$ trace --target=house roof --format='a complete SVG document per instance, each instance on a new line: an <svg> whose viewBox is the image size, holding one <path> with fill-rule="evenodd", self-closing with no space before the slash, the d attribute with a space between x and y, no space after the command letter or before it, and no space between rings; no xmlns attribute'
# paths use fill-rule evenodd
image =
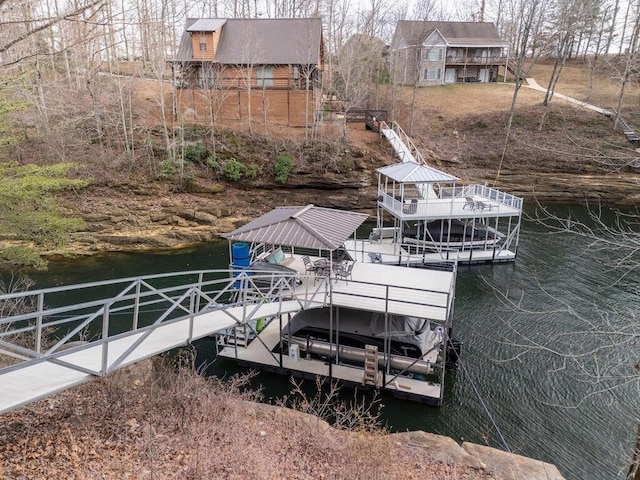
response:
<svg viewBox="0 0 640 480"><path fill-rule="evenodd" d="M403 162L379 168L376 170L381 174L399 183L412 183L416 184L423 183L453 183L460 179L456 177L431 167L413 162Z"/></svg>
<svg viewBox="0 0 640 480"><path fill-rule="evenodd" d="M297 18L293 19L187 19L184 32L175 59L177 61L193 60L192 42L190 32L201 31L215 31L221 27L220 39L216 52L214 61L221 64L242 65L252 64L275 65L279 64L290 65L320 64L322 52L322 24L320 18Z"/></svg>
<svg viewBox="0 0 640 480"><path fill-rule="evenodd" d="M191 32L213 32L217 30L225 24L226 19L220 19L200 18L202 19L197 19L189 26L185 28L186 31Z"/></svg>
<svg viewBox="0 0 640 480"><path fill-rule="evenodd" d="M402 20L398 22L394 36L394 46L401 42L408 46L414 46L423 44L427 37L437 30L442 35L449 46L487 46L508 47L509 43L501 39L498 34L494 24L489 22L455 22L433 21L416 21Z"/></svg>
<svg viewBox="0 0 640 480"><path fill-rule="evenodd" d="M313 248L327 250L334 250L341 246L356 230L366 219L368 215L360 213L324 208L312 205L299 206L278 207L230 233L222 236L228 239L238 241L266 243L272 245L282 245L303 248Z"/></svg>

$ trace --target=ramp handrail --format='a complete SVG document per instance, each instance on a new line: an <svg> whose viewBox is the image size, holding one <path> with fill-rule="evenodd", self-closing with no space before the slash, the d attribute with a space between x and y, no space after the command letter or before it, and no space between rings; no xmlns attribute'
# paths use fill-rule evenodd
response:
<svg viewBox="0 0 640 480"><path fill-rule="evenodd" d="M382 133L384 129L389 129L395 132L398 136L399 140L407 146L409 151L417 162L422 164L427 165L427 163L424 158L422 154L421 154L412 140L400 126L397 122L393 121L390 126L387 122L380 122L380 132Z"/></svg>
<svg viewBox="0 0 640 480"><path fill-rule="evenodd" d="M192 331L193 320L197 315L216 309L225 311L242 305L242 314L232 318L239 324L256 312L260 305L285 297L295 298L295 275L274 272L251 272L240 270L202 270L198 271L177 272L26 291L0 295L0 304L11 305L23 300L32 306L31 311L0 317L0 361L0 374L22 368L27 364L51 361L94 375L105 375L119 366L127 356L159 326L190 318ZM81 350L88 345L75 345L70 349L62 348L77 340L84 340L87 334L96 338L89 345L103 344L103 355L100 371L93 371L63 362L58 358L74 350ZM111 364L107 365L108 340L138 331L142 335ZM80 295L88 300L74 304ZM299 302L309 302L308 297ZM52 341L54 333L59 337Z"/></svg>

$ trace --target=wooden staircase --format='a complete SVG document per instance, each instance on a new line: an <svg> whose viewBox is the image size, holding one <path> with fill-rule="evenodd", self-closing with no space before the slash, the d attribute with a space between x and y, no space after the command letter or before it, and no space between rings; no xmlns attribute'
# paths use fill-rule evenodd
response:
<svg viewBox="0 0 640 480"><path fill-rule="evenodd" d="M615 110L611 109L607 109L605 115L615 122L617 117L617 123L616 127L621 129L626 137L636 148L640 147L640 134L630 125L627 122L622 116L618 115Z"/></svg>
<svg viewBox="0 0 640 480"><path fill-rule="evenodd" d="M515 77L516 77L517 67L517 62L512 59L507 63L506 67L509 72ZM526 81L525 77L522 76L518 79L522 82Z"/></svg>

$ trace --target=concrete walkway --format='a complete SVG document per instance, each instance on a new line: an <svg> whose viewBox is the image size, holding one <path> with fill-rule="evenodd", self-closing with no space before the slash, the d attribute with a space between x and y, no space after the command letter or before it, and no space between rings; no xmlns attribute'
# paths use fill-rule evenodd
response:
<svg viewBox="0 0 640 480"><path fill-rule="evenodd" d="M610 114L609 110L592 105L560 93L555 92L553 95L554 98L559 98L584 108L586 108L605 115ZM534 78L530 77L525 79L528 85L523 85L523 86L542 92L546 94L547 88L540 86Z"/></svg>

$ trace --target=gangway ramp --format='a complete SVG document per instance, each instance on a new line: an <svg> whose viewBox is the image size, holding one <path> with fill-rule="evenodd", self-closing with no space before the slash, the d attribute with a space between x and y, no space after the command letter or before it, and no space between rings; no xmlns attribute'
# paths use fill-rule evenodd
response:
<svg viewBox="0 0 640 480"><path fill-rule="evenodd" d="M0 337L0 352L23 361L0 370L0 413L4 413L19 407L88 381L139 361L187 344L193 341L248 321L298 311L302 304L297 300L279 300L266 296L253 303L241 303L221 304L214 301L216 294L223 292L229 294L238 280L229 280L230 274L227 278L207 283L200 279L197 283L176 287L143 290L138 286L142 283L149 285L149 279L135 280L124 292L134 291L131 295L118 295L109 301L102 299L96 304L116 305L123 301L129 301L131 309L138 316L144 306L154 305L158 298L169 299L172 307L163 311L154 323L109 336L109 308L102 307L97 310L103 333L98 340L72 347L66 350L40 352L9 343L6 339L17 333L38 329L39 336L48 325L64 323L59 320L46 321L47 312L59 313L66 308L69 313L76 306L38 309L30 314L0 319L0 326L5 328ZM208 303L205 309L198 312L200 302L192 302L197 294ZM170 318L166 313L174 308L184 312L180 317ZM185 298L192 309L186 312L177 307L183 307ZM78 317L70 317L68 328L78 323ZM204 285L216 284L216 291L210 290L205 291ZM28 315L32 316L39 323L29 326ZM75 337L73 328L66 338L70 343ZM10 295L2 295L0 301L10 301ZM44 291L34 292L36 296L44 295ZM88 318L98 317L89 313ZM14 329L13 335L9 327Z"/></svg>
<svg viewBox="0 0 640 480"><path fill-rule="evenodd" d="M398 134L394 129L384 126L386 127L381 128L381 132L389 142L393 148L396 154L402 162L411 162L416 163L416 159L413 154L411 150L402 140Z"/></svg>

